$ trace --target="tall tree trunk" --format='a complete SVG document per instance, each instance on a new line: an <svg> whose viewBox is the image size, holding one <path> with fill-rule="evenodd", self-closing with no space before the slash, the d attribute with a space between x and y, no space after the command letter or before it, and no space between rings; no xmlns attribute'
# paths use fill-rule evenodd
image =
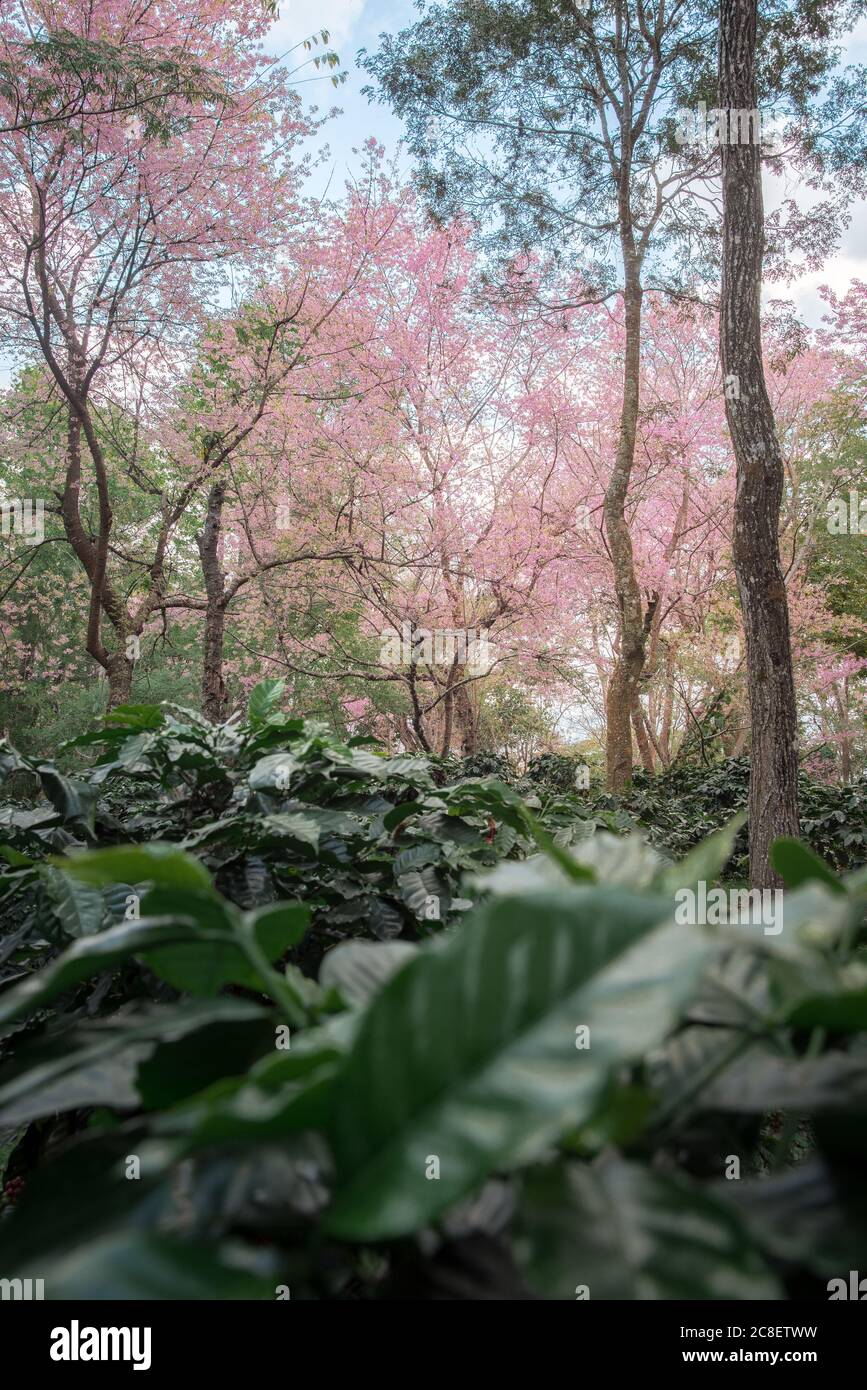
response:
<svg viewBox="0 0 867 1390"><path fill-rule="evenodd" d="M425 727L424 713L422 709L417 685L416 672L416 663L410 662L407 674L407 683L412 706L411 725L420 747L425 753L432 753L433 749ZM411 641L416 630L414 624L411 634Z"/></svg>
<svg viewBox="0 0 867 1390"><path fill-rule="evenodd" d="M650 740L645 715L638 695L636 692L631 709L633 729L643 768L649 775L653 775L655 769L654 764L653 751Z"/></svg>
<svg viewBox="0 0 867 1390"><path fill-rule="evenodd" d="M660 735L660 757L665 768L669 767L671 763L671 739L674 702L674 679L676 664L677 648L676 643L672 640L667 647L662 720L662 725Z"/></svg>
<svg viewBox="0 0 867 1390"><path fill-rule="evenodd" d="M851 784L853 767L852 760L852 750L853 732L850 721L849 706L849 678L844 676L841 687L837 686L833 687L833 697L835 701L840 722L841 776L843 783L847 785Z"/></svg>
<svg viewBox="0 0 867 1390"><path fill-rule="evenodd" d="M223 483L217 481L210 489L203 532L197 537L207 602L205 621L202 685L202 709L206 717L214 722L221 722L225 717L227 705L227 692L223 675L225 620L225 579L219 555L225 487Z"/></svg>
<svg viewBox="0 0 867 1390"><path fill-rule="evenodd" d="M610 790L620 790L630 783L633 768L632 711L645 659L646 636L640 591L634 565L633 551L625 510L634 459L640 398L640 365L642 292L639 261L634 251L628 185L621 192L621 226L625 271L624 294L625 328L624 386L615 466L605 494L603 511L605 530L613 566L619 621L619 648L606 690L606 782Z"/></svg>
<svg viewBox="0 0 867 1390"><path fill-rule="evenodd" d="M464 757L475 755L477 749L477 717L467 685L461 685L456 692L456 713L460 729L461 751Z"/></svg>
<svg viewBox="0 0 867 1390"><path fill-rule="evenodd" d="M108 708L112 709L130 700L134 664L139 650L130 651L128 641L141 635L145 618L144 607L132 614L128 603L112 584L107 571L107 565L113 521L107 465L91 414L85 381L84 361L70 322L66 382L59 378L67 396L66 474L60 509L66 535L88 578L90 589L86 650L108 676ZM81 514L83 439L86 444L94 474L98 504L98 530L95 536L84 524ZM105 645L102 633L104 615L114 630L115 647L112 651Z"/></svg>
<svg viewBox="0 0 867 1390"><path fill-rule="evenodd" d="M726 392L726 414L737 465L733 555L744 621L751 722L751 763L749 809L750 878L755 887L775 887L781 884L770 863L770 845L778 835L798 835L797 768L797 724L787 599L779 552L779 520L783 489L783 464L764 376L761 345L760 300L764 239L760 144L756 140L746 144L721 143L724 217L720 336L723 373L737 390ZM755 63L757 0L721 0L719 34L719 109L752 111L758 108Z"/></svg>
<svg viewBox="0 0 867 1390"><path fill-rule="evenodd" d="M133 670L133 661L127 658L125 649L122 644L118 649L109 656L106 668L108 676L108 710L114 709L119 705L128 703L130 699Z"/></svg>
<svg viewBox="0 0 867 1390"><path fill-rule="evenodd" d="M442 705L443 715L440 749L440 755L444 757L450 753L453 733L454 715L454 703L455 695L453 687L456 673L454 662L448 676L448 682Z"/></svg>

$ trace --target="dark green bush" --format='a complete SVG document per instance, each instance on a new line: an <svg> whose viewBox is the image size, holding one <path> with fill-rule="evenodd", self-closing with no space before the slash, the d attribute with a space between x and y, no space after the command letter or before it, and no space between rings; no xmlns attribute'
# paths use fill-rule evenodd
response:
<svg viewBox="0 0 867 1390"><path fill-rule="evenodd" d="M504 782L488 776L437 787L428 760L390 758L279 714L277 686L255 691L247 720L215 728L185 711L137 708L118 711L76 751L97 756L73 778L4 750L0 771L31 771L46 795L36 806L4 808L0 913L0 1170L4 1277L45 1277L47 1298L360 1299L827 1298L827 1282L863 1264L867 1224L862 1188L867 1129L867 973L863 961L867 872L841 879L798 842L778 842L774 860L789 885L779 933L753 926L680 924L680 896L717 881L737 837L737 820L673 865L634 834L593 833L600 820L622 830L623 809L602 807L576 822L577 798L543 794L533 813ZM712 796L684 778L680 798ZM427 896L439 897L439 917L421 911Z"/></svg>

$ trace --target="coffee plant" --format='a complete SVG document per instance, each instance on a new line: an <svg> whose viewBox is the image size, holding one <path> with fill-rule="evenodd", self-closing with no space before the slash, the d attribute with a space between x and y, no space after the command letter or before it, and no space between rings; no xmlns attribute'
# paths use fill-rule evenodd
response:
<svg viewBox="0 0 867 1390"><path fill-rule="evenodd" d="M0 1154L3 1268L9 1276L46 1278L46 1298L275 1299L825 1298L827 1282L863 1259L867 1221L861 1176L867 1142L867 872L840 874L798 841L778 841L774 861L788 884L779 934L746 925L681 925L675 895L718 879L739 837L737 818L675 862L626 827L577 818L568 798L530 799L490 775L437 784L425 759L383 757L366 739L340 743L315 726L279 714L279 685L254 690L245 719L215 726L177 707L122 707L62 753L62 765L32 762L6 747L1 769L42 791L3 808Z"/></svg>

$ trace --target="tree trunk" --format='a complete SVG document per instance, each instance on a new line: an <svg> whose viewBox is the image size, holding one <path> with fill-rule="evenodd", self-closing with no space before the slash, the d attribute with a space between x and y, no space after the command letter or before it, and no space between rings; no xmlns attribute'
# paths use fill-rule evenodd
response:
<svg viewBox="0 0 867 1390"><path fill-rule="evenodd" d="M660 737L660 751L661 761L666 769L671 765L671 740L674 705L674 680L677 649L676 645L672 640L667 647L662 722Z"/></svg>
<svg viewBox="0 0 867 1390"><path fill-rule="evenodd" d="M407 674L407 683L412 706L411 725L420 747L424 752L430 754L433 750L425 728L424 715L421 706L417 685L415 670L415 663L411 662ZM414 627L412 631L412 637L416 629Z"/></svg>
<svg viewBox="0 0 867 1390"><path fill-rule="evenodd" d="M130 699L133 670L133 662L126 657L125 648L121 647L108 658L106 667L108 678L108 710L114 709L119 705L128 703Z"/></svg>
<svg viewBox="0 0 867 1390"><path fill-rule="evenodd" d="M841 737L840 741L841 755L841 778L845 785L851 784L853 768L852 751L853 732L850 721L849 708L849 677L843 677L842 686L834 686L833 693L839 716Z"/></svg>
<svg viewBox="0 0 867 1390"><path fill-rule="evenodd" d="M454 664L449 673L447 687L442 704L443 714L442 729L440 747L440 755L446 757L451 751L454 717L454 695L453 684L455 677Z"/></svg>
<svg viewBox="0 0 867 1390"><path fill-rule="evenodd" d="M625 271L624 294L625 328L624 385L616 463L605 494L603 511L605 530L613 566L619 621L619 648L606 690L606 779L609 790L620 790L630 783L633 768L632 711L645 659L646 636L640 591L634 567L633 550L625 510L634 459L640 397L641 289L639 264L633 248L627 189L620 201L627 204L621 215Z"/></svg>
<svg viewBox="0 0 867 1390"><path fill-rule="evenodd" d="M223 675L224 638L225 632L225 579L219 555L219 546L225 490L224 483L216 482L210 489L203 532L197 538L207 602L205 621L202 684L202 710L206 717L217 724L225 718L227 706L227 692Z"/></svg>
<svg viewBox="0 0 867 1390"><path fill-rule="evenodd" d="M477 750L477 717L467 685L461 685L456 692L456 713L460 730L461 751L463 756L467 757L475 754Z"/></svg>
<svg viewBox="0 0 867 1390"><path fill-rule="evenodd" d="M760 297L764 239L760 144L733 144L721 143L724 217L720 336L723 373L731 388L726 391L726 413L737 465L733 555L744 621L751 724L751 765L749 807L750 878L754 887L778 887L781 881L770 865L770 845L778 835L798 835L797 772L797 727L787 599L779 553L779 519L783 488L783 464L764 376L761 346ZM757 0L721 0L719 39L719 110L756 110L757 106L755 63Z"/></svg>
<svg viewBox="0 0 867 1390"><path fill-rule="evenodd" d="M651 776L654 772L654 763L653 752L647 728L646 720L639 696L635 694L631 710L633 729L643 768Z"/></svg>

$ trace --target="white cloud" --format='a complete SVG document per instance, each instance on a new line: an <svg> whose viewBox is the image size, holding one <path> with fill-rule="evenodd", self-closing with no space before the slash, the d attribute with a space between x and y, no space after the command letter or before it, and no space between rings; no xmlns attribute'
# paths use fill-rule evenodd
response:
<svg viewBox="0 0 867 1390"><path fill-rule="evenodd" d="M867 261L839 255L830 259L821 271L801 277L779 297L789 297L793 299L800 313L808 324L817 326L829 308L818 293L820 286L827 285L840 297L844 296L855 278L867 281Z"/></svg>

